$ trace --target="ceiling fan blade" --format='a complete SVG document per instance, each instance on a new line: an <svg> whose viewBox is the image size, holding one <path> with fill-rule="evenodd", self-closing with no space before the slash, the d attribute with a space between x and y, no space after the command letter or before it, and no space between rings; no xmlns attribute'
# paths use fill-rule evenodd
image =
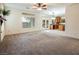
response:
<svg viewBox="0 0 79 59"><path fill-rule="evenodd" d="M42 5L42 7L46 7L48 5Z"/></svg>
<svg viewBox="0 0 79 59"><path fill-rule="evenodd" d="M40 8L44 9L47 9L47 6L43 7Z"/></svg>
<svg viewBox="0 0 79 59"><path fill-rule="evenodd" d="M47 10L47 8L43 8L41 9Z"/></svg>
<svg viewBox="0 0 79 59"><path fill-rule="evenodd" d="M37 3L33 5L33 8L36 9L40 8L43 9L47 9L47 4L41 3Z"/></svg>
<svg viewBox="0 0 79 59"><path fill-rule="evenodd" d="M32 8L35 9L39 8L38 7L37 3L36 5L35 3Z"/></svg>

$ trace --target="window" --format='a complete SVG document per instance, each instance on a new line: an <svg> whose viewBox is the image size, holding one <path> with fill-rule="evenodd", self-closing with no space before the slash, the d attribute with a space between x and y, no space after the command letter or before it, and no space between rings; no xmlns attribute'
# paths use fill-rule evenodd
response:
<svg viewBox="0 0 79 59"><path fill-rule="evenodd" d="M49 22L50 21L46 20L46 28L48 28Z"/></svg>
<svg viewBox="0 0 79 59"><path fill-rule="evenodd" d="M45 28L45 20L43 20L42 23L42 27Z"/></svg>
<svg viewBox="0 0 79 59"><path fill-rule="evenodd" d="M22 27L25 28L31 28L35 26L35 18L33 17L22 17Z"/></svg>
<svg viewBox="0 0 79 59"><path fill-rule="evenodd" d="M43 20L42 23L42 27L44 28L48 28L49 24L49 20Z"/></svg>

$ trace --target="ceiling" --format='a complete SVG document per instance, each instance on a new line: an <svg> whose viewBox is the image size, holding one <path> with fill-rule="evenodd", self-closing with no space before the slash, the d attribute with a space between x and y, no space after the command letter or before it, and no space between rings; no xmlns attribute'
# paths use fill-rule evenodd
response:
<svg viewBox="0 0 79 59"><path fill-rule="evenodd" d="M14 8L20 10L28 10L33 12L36 13L41 12L39 13L49 14L50 15L54 13L55 14L59 13L64 14L65 12L65 7L70 4L66 3L47 3L47 10L37 10L32 8L33 4L34 3L6 3L5 5L9 7Z"/></svg>

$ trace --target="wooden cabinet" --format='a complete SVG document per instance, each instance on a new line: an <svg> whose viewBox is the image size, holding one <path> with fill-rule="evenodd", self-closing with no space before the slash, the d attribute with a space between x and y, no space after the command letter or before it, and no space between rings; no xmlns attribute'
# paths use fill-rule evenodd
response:
<svg viewBox="0 0 79 59"><path fill-rule="evenodd" d="M59 30L62 31L66 30L65 29L65 25L61 24L59 26Z"/></svg>
<svg viewBox="0 0 79 59"><path fill-rule="evenodd" d="M55 24L54 26L53 24L53 29L58 29L59 25Z"/></svg>
<svg viewBox="0 0 79 59"><path fill-rule="evenodd" d="M61 17L59 16L57 16L55 20L56 24L59 24L61 21Z"/></svg>

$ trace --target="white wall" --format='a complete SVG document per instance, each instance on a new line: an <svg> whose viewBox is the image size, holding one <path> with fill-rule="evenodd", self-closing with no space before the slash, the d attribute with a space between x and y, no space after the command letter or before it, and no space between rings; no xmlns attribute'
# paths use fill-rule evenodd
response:
<svg viewBox="0 0 79 59"><path fill-rule="evenodd" d="M32 16L35 17L35 27L33 28L22 28L22 15L23 17L22 12L29 13L26 11L14 10L11 9L10 15L7 17L7 20L5 26L6 24L6 35L14 34L27 32L32 31L40 30L39 29L38 30L39 26L37 26L38 22L37 20L39 20L38 17L38 15ZM26 14L26 16L27 16L27 15Z"/></svg>
<svg viewBox="0 0 79 59"><path fill-rule="evenodd" d="M41 30L42 29L42 20L43 20L43 18L45 18L45 17L43 17L44 16L38 13L38 14L35 15L35 27L34 28L26 28L26 29L22 28L22 22L21 21L22 14L21 14L23 11L18 11L18 10L11 10L11 12L10 15L7 17L7 21L6 21L6 35L10 35L10 34L16 34L16 33L24 33L24 32L35 31L35 30ZM73 4L66 7L65 17L66 17L66 25L65 25L66 27L65 27L65 32L62 33L62 35L65 35L65 36L71 36L71 37L79 38L79 12L78 12L79 11L79 4ZM27 13L27 11L24 11L25 12ZM49 18L49 17L48 17ZM47 19L47 18L46 19Z"/></svg>
<svg viewBox="0 0 79 59"><path fill-rule="evenodd" d="M64 32L66 32L68 36L73 36L71 37L79 38L79 4L73 4L71 5L66 7L66 16L65 14L66 18L66 29L65 27L66 31Z"/></svg>
<svg viewBox="0 0 79 59"><path fill-rule="evenodd" d="M60 31L60 33L59 31L60 35L72 37L77 38L79 38L79 4L70 4L72 5L68 5L65 9L66 9L65 14L65 19L66 17L65 21L66 21L65 27L65 31ZM41 21L40 23L39 21L40 25L43 19L42 15L40 16L41 18L40 22ZM44 19L49 19L50 21L50 17L48 16Z"/></svg>

